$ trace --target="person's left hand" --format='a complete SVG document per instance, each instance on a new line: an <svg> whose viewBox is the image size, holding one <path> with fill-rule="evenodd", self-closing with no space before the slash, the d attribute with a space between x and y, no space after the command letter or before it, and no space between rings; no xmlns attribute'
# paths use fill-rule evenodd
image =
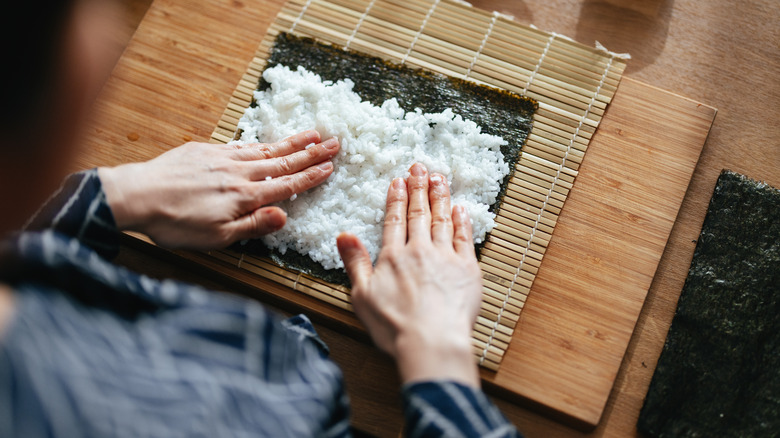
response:
<svg viewBox="0 0 780 438"><path fill-rule="evenodd" d="M127 164L112 168L100 168L98 172L109 204L119 229L139 231L147 235L160 245L175 248L206 249L224 247L235 241L259 237L279 229L286 223L286 213L277 207L268 205L288 198L323 183L334 170L330 159L340 150L338 140L333 138L320 143L320 135L315 131L307 131L273 144L254 144L241 146L189 143L169 151L147 162ZM317 145L306 149L312 142Z"/></svg>
<svg viewBox="0 0 780 438"><path fill-rule="evenodd" d="M351 296L356 314L366 327L376 345L395 358L403 383L442 380L452 380L478 388L480 381L471 341L471 333L480 308L482 291L481 273L474 249L471 224L466 210L462 206L451 207L451 197L446 178L439 174L429 175L426 168L419 163L412 166L406 182L400 178L393 181L388 191L382 248L374 268L366 247L354 234L342 233L336 241L352 285Z"/></svg>

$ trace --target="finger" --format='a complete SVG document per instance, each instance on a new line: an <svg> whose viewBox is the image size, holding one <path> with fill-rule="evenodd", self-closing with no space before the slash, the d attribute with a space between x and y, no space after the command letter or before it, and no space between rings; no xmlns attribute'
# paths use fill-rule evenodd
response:
<svg viewBox="0 0 780 438"><path fill-rule="evenodd" d="M352 285L353 290L356 289L365 290L368 285L368 281L373 271L370 255L365 247L357 236L347 233L341 233L337 238L337 247Z"/></svg>
<svg viewBox="0 0 780 438"><path fill-rule="evenodd" d="M446 247L452 247L453 241L453 235L452 212L450 204L450 193L446 178L442 175L438 174L434 174L430 177L429 184L429 194L431 213L431 235L434 243Z"/></svg>
<svg viewBox="0 0 780 438"><path fill-rule="evenodd" d="M321 139L318 131L314 130L309 130L296 134L295 134L277 143L279 148L280 153L284 153L284 147L288 147L292 150L301 150L306 146L313 143L319 143Z"/></svg>
<svg viewBox="0 0 780 438"><path fill-rule="evenodd" d="M429 184L427 169L420 163L416 163L410 169L410 175L407 181L409 202L408 213L408 239L425 239L430 241L431 237L431 217L430 206L428 196L428 182Z"/></svg>
<svg viewBox="0 0 780 438"><path fill-rule="evenodd" d="M333 171L333 163L328 160L315 166L312 166L291 175L287 175L269 180L264 180L252 183L254 186L254 201L261 205L265 205L281 201L289 198L293 195L303 192L324 182Z"/></svg>
<svg viewBox="0 0 780 438"><path fill-rule="evenodd" d="M453 240L453 246L456 252L457 253L464 256L476 257L473 240L472 227L468 213L464 207L457 205L452 210L452 218L454 231Z"/></svg>
<svg viewBox="0 0 780 438"><path fill-rule="evenodd" d="M320 134L314 130L307 130L274 143L257 143L242 145L236 149L233 158L239 160L244 161L263 160L288 155L301 150L304 150L307 145L320 143Z"/></svg>
<svg viewBox="0 0 780 438"><path fill-rule="evenodd" d="M396 178L391 184L388 190L383 232L383 248L402 247L406 243L407 233L407 219L408 197L406 183L403 178Z"/></svg>
<svg viewBox="0 0 780 438"><path fill-rule="evenodd" d="M281 209L277 207L264 207L242 217L230 224L229 229L230 238L228 240L232 242L247 239L257 238L279 230L285 225L287 217L285 212Z"/></svg>
<svg viewBox="0 0 780 438"><path fill-rule="evenodd" d="M258 160L245 163L250 170L248 175L250 179L255 180L267 179L267 177L275 178L285 175L290 175L322 162L331 158L338 152L340 146L337 138L334 137L306 149L287 155L265 160Z"/></svg>

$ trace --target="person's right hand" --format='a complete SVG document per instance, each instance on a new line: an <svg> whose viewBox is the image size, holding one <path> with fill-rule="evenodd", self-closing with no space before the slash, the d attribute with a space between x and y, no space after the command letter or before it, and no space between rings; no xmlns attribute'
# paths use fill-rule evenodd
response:
<svg viewBox="0 0 780 438"><path fill-rule="evenodd" d="M289 198L324 182L333 171L332 157L338 152L340 145L335 137L322 142L318 132L311 130L290 137L282 141L269 144L249 144L241 146L189 143L169 151L147 162L125 164L112 168L100 168L98 172L109 204L119 229L139 231L148 235L157 243L167 247L197 249L208 249L224 247L235 241L259 237L282 228L286 221L286 212L270 204Z"/></svg>
<svg viewBox="0 0 780 438"><path fill-rule="evenodd" d="M342 233L336 242L352 284L351 298L356 312L377 346L395 358L404 383L437 380L453 380L472 386L479 386L479 376L471 344L471 333L481 302L481 273L476 260L469 217L462 207L451 208L447 179L440 175L429 176L423 164L414 164L407 182L400 178L393 181L388 192L382 248L375 268L365 247L355 235Z"/></svg>

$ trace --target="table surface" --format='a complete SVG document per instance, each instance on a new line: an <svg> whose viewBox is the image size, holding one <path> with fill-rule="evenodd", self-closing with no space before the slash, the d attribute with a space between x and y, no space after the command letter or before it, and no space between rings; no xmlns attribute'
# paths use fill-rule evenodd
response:
<svg viewBox="0 0 780 438"><path fill-rule="evenodd" d="M770 0L741 4L738 11L725 1L697 2L690 0L650 0L638 2L628 0L510 1L471 0L473 6L512 14L519 22L566 35L587 44L597 40L613 51L630 53L632 58L624 76L677 93L718 108L719 112L701 156L635 330L601 422L595 430L587 433L579 432L531 410L497 399L497 403L508 417L528 436L636 436L636 420L675 309L712 191L721 169L728 168L780 188L780 160L777 140L780 128L777 112L780 102L780 4ZM393 436L400 432L400 407L389 392L397 391L393 368L387 359L364 342L341 334L331 327L319 326L322 336L331 345L333 358L343 367L349 386L356 426L370 433ZM161 253L151 253L129 245L124 247L119 262L155 276L180 278L213 288L253 294L225 279L210 276L174 262ZM99 144L107 140L101 136L99 118L96 127L90 134L78 167L113 163ZM98 103L99 112L106 112L112 100L122 98L111 92L112 77ZM195 129L180 140L207 139L210 133ZM152 141L156 139L137 139L137 134L121 140ZM278 8L279 2L269 2L268 7ZM178 116L172 113L170 120L175 125ZM135 13L144 9L133 6ZM134 5L145 0L130 1Z"/></svg>

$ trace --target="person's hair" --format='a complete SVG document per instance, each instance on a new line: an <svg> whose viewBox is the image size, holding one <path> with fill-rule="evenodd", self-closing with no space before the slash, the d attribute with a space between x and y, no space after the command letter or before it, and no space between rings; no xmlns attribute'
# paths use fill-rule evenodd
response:
<svg viewBox="0 0 780 438"><path fill-rule="evenodd" d="M0 81L0 135L5 139L14 139L29 135L35 135L33 128L37 118L47 102L47 98L51 93L61 64L64 35L73 7L77 0L57 0L49 2L40 2L33 0L24 0L6 6L0 16L0 41L4 64Z"/></svg>

